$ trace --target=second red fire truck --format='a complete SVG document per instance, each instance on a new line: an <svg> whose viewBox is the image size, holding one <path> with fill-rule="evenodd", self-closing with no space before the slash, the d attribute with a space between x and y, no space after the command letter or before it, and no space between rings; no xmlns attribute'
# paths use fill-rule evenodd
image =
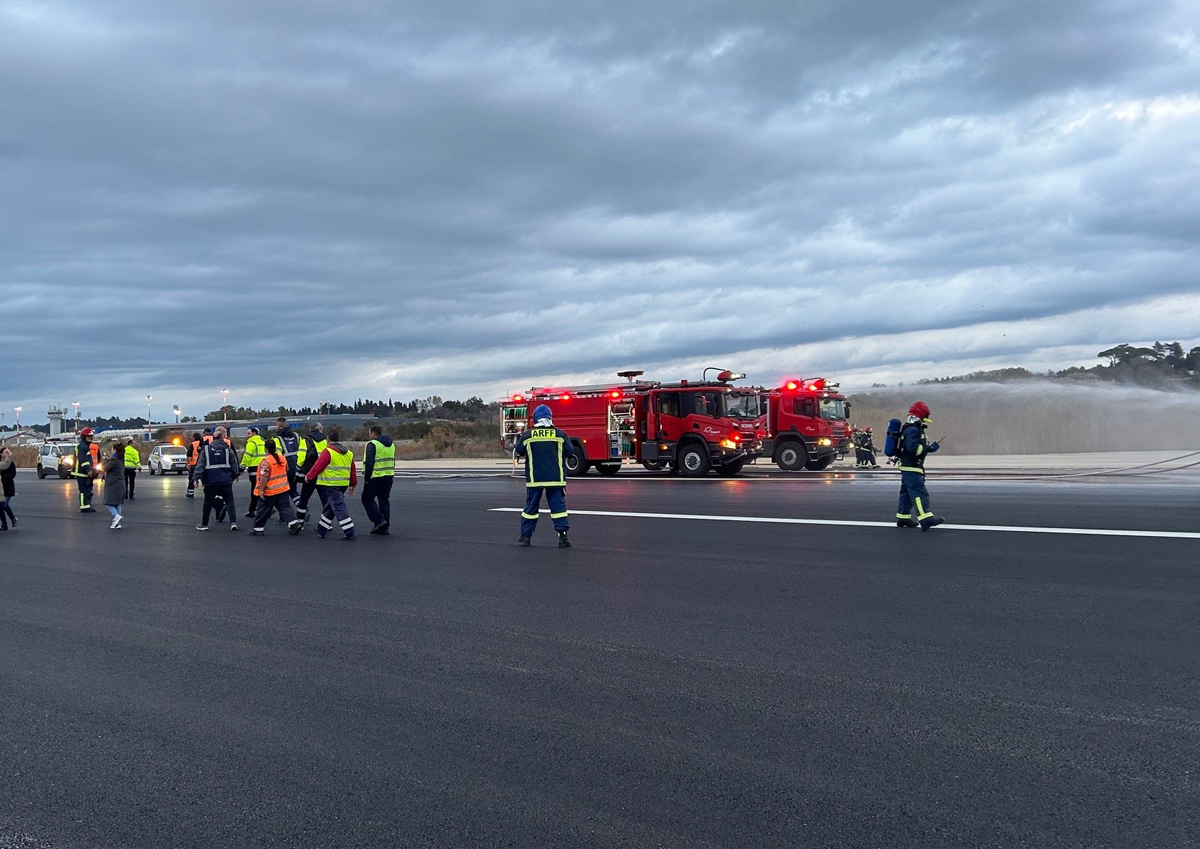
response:
<svg viewBox="0 0 1200 849"><path fill-rule="evenodd" d="M794 471L804 469L815 471L826 469L837 458L846 454L851 444L848 421L850 406L838 391L838 385L821 378L788 380L776 389L762 391L765 408L758 433L764 438L763 453L768 456L782 469Z"/></svg>
<svg viewBox="0 0 1200 849"><path fill-rule="evenodd" d="M580 457L567 459L567 474L584 475L593 465L600 474L613 475L626 463L638 462L650 470L668 468L688 477L701 477L713 470L721 476L735 476L747 461L761 453L760 427L761 409L758 389L731 386L733 381L745 377L722 369L713 381L664 383L641 380L642 371L619 372L625 382L578 386L541 387L514 395L501 403L502 438L505 449L511 451L521 431L532 425L532 411L543 403L551 409L555 424L573 440Z"/></svg>

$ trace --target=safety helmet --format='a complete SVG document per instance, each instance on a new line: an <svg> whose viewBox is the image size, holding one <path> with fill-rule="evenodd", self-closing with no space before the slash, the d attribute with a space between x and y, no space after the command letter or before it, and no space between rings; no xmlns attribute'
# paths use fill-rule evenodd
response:
<svg viewBox="0 0 1200 849"><path fill-rule="evenodd" d="M535 408L534 413L534 420L536 421L544 419L552 419L552 412L548 406L543 404Z"/></svg>
<svg viewBox="0 0 1200 849"><path fill-rule="evenodd" d="M930 417L930 408L924 401L916 401L909 409L908 414L916 417L920 419L925 419Z"/></svg>
<svg viewBox="0 0 1200 849"><path fill-rule="evenodd" d="M872 429L869 425L865 428L865 432L868 433L872 433Z"/></svg>
<svg viewBox="0 0 1200 849"><path fill-rule="evenodd" d="M93 436L94 432L93 428L89 427L84 427L80 432L80 436L82 437Z"/></svg>

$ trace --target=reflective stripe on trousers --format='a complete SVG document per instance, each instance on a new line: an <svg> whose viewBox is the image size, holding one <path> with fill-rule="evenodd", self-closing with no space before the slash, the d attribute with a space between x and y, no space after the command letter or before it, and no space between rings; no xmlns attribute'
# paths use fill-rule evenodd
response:
<svg viewBox="0 0 1200 849"><path fill-rule="evenodd" d="M539 507L543 491L545 492L547 504L555 530L561 532L569 531L569 524L565 498L565 487L556 486L552 487L528 487L526 504L521 514L521 536L530 537L535 532L539 511Z"/></svg>
<svg viewBox="0 0 1200 849"><path fill-rule="evenodd" d="M897 519L911 518L914 508L917 512L917 519L921 520L933 517L931 505L923 474L903 470L901 474L901 485L898 502Z"/></svg>
<svg viewBox="0 0 1200 849"><path fill-rule="evenodd" d="M317 530L318 535L323 536L331 529L336 521L345 535L351 537L355 535L355 528L344 499L344 494L340 488L318 486L318 493L322 499L323 507Z"/></svg>

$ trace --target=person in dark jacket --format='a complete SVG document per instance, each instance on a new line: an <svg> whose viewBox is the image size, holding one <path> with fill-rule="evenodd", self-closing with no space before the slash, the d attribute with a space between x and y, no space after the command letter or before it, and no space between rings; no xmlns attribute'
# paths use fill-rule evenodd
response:
<svg viewBox="0 0 1200 849"><path fill-rule="evenodd" d="M932 512L930 499L926 488L924 463L928 454L936 452L940 447L937 442L929 443L925 431L931 421L929 406L922 401L917 401L910 408L906 423L901 427L898 466L901 473L901 486L896 517L898 527L910 528L920 526L923 531L944 523L943 519ZM912 517L914 509L918 515L915 522Z"/></svg>
<svg viewBox="0 0 1200 849"><path fill-rule="evenodd" d="M879 468L879 464L877 463L871 427L868 427L859 434L859 441L860 449L863 453L862 459L864 467Z"/></svg>
<svg viewBox="0 0 1200 849"><path fill-rule="evenodd" d="M204 491L201 523L196 530L207 531L210 517L214 507L232 517L237 516L234 498L233 483L240 478L240 467L236 452L225 439L225 429L219 426L214 433L214 438L199 449L194 477L202 484ZM230 526L230 531L238 531L235 517Z"/></svg>
<svg viewBox="0 0 1200 849"><path fill-rule="evenodd" d="M371 535L388 535L390 526L390 494L394 480L395 460L395 447L390 436L383 434L380 426L373 426L369 429L370 439L365 449L364 468L364 483L361 501L372 525Z"/></svg>
<svg viewBox="0 0 1200 849"><path fill-rule="evenodd" d="M119 442L114 446L111 456L103 462L104 484L103 503L113 517L109 529L120 529L123 517L122 512L122 505L125 499L125 467L123 446Z"/></svg>
<svg viewBox="0 0 1200 849"><path fill-rule="evenodd" d="M202 436L199 432L194 432L188 444L187 450L188 480L185 496L190 498L194 498L195 478L195 466L197 462L200 450L204 443Z"/></svg>
<svg viewBox="0 0 1200 849"><path fill-rule="evenodd" d="M0 449L0 531L8 531L10 521L14 530L17 525L17 520L11 506L12 499L15 495L15 489L16 465L10 448L6 446Z"/></svg>
<svg viewBox="0 0 1200 849"><path fill-rule="evenodd" d="M300 440L297 461L298 495L295 500L296 514L303 523L307 521L309 501L316 490L316 483L308 480L307 476L327 446L328 441L321 424L317 422L312 424L307 435Z"/></svg>
<svg viewBox="0 0 1200 849"><path fill-rule="evenodd" d="M287 460L289 468L289 484L291 497L295 500L297 496L298 478L298 470L297 466L300 440L299 435L291 429L286 417L278 417L276 424L277 433L273 438L276 442L279 452Z"/></svg>
<svg viewBox="0 0 1200 849"><path fill-rule="evenodd" d="M537 524L540 501L544 491L554 527L558 534L560 548L571 547L567 535L569 524L565 498L565 469L563 461L566 456L576 456L576 449L565 433L554 426L550 408L543 404L534 410L534 427L523 432L518 438L515 448L515 454L526 458L526 503L521 515L519 546L529 546Z"/></svg>
<svg viewBox="0 0 1200 849"><path fill-rule="evenodd" d="M92 513L97 512L91 503L94 492L94 480L99 474L93 461L92 442L94 432L92 428L86 427L80 431L80 441L75 448L72 475L77 481L80 494L80 513Z"/></svg>
<svg viewBox="0 0 1200 849"><path fill-rule="evenodd" d="M140 453L134 444L131 438L123 447L123 457L125 465L125 477L128 500L135 500L135 492L136 478L141 465Z"/></svg>

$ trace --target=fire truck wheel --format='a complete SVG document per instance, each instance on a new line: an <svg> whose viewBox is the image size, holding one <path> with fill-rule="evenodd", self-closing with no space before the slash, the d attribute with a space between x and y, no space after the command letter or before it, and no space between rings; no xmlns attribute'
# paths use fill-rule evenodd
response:
<svg viewBox="0 0 1200 849"><path fill-rule="evenodd" d="M582 446L577 443L573 443L577 454L563 458L563 463L565 471L568 476L581 476L587 473L589 466L589 462L584 454Z"/></svg>
<svg viewBox="0 0 1200 849"><path fill-rule="evenodd" d="M693 443L686 446L679 452L677 460L677 467L682 474L688 477L703 477L707 475L711 466L706 447Z"/></svg>
<svg viewBox="0 0 1200 849"><path fill-rule="evenodd" d="M620 470L622 464L616 463L606 463L597 465L597 470L601 475L608 476L616 475Z"/></svg>
<svg viewBox="0 0 1200 849"><path fill-rule="evenodd" d="M642 461L641 465L646 469L650 471L659 471L665 468L667 464L662 461Z"/></svg>
<svg viewBox="0 0 1200 849"><path fill-rule="evenodd" d="M715 467L715 470L718 475L724 477L729 477L736 476L743 468L745 460L737 460Z"/></svg>
<svg viewBox="0 0 1200 849"><path fill-rule="evenodd" d="M833 455L828 455L819 459L809 461L806 465L806 468L812 471L819 471L823 470L831 465L835 459Z"/></svg>
<svg viewBox="0 0 1200 849"><path fill-rule="evenodd" d="M807 451L801 442L789 441L780 446L776 453L775 461L781 469L789 471L798 471L804 468L807 462Z"/></svg>

